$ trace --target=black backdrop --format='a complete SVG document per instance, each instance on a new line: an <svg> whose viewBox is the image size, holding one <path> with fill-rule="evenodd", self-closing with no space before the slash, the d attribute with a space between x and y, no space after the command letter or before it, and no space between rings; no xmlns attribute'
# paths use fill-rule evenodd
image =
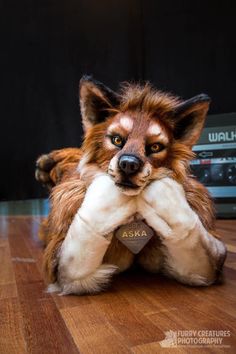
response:
<svg viewBox="0 0 236 354"><path fill-rule="evenodd" d="M172 0L46 0L8 0L0 4L1 47L0 51L1 69L1 132L0 136L1 150L0 199L21 199L43 196L45 192L34 180L34 162L38 155L60 147L80 145L82 135L77 97L78 83L82 74L87 73L115 89L120 81L129 80L149 80L159 88L171 91L185 97L206 91L213 99L211 113L218 113L235 111L236 78L235 69L236 60L235 51L235 1L223 0L208 1Z"/></svg>

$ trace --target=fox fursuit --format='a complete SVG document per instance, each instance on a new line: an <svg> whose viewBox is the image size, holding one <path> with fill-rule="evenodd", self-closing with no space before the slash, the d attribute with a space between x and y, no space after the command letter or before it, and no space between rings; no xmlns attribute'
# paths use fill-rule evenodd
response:
<svg viewBox="0 0 236 354"><path fill-rule="evenodd" d="M154 90L149 84L143 86L130 84L122 84L120 91L116 93L90 77L84 76L80 83L80 103L84 134L84 141L81 148L71 148L54 151L39 158L37 162L36 177L40 182L52 187L50 216L41 224L40 237L46 244L44 255L44 270L49 286L49 291L57 291L63 294L73 294L96 293L106 287L114 273L127 270L134 262L150 272L161 272L185 284L196 286L205 286L213 283L219 278L226 255L226 248L215 232L213 205L207 190L191 174L188 163L193 157L192 147L197 141L201 133L209 106L210 100L207 95L201 94L187 100L183 100L169 94ZM154 235L138 254L133 254L115 235L118 228L134 221L141 221L151 229Z"/></svg>

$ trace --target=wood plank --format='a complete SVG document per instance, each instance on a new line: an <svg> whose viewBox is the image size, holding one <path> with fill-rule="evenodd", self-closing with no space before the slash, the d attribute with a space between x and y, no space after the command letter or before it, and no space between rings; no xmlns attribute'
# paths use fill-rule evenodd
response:
<svg viewBox="0 0 236 354"><path fill-rule="evenodd" d="M151 275L151 279L149 274L140 269L139 268L137 271L129 272L124 273L119 275L115 280L114 278L113 288L115 288L118 293L121 293L124 298L130 303L139 311L146 315L154 313L159 312L161 308L159 303L157 302L155 297L147 297L145 291L146 287L152 286L152 282L161 282L164 278L160 275ZM146 277L148 279L146 282Z"/></svg>
<svg viewBox="0 0 236 354"><path fill-rule="evenodd" d="M8 242L9 241L5 240L1 242L0 249L0 258L1 262L0 271L0 285L7 283L13 283L15 282L15 278L13 269L12 264L10 251Z"/></svg>
<svg viewBox="0 0 236 354"><path fill-rule="evenodd" d="M190 354L202 354L206 353L209 354L234 353L234 352L233 350L232 352L230 347L225 348L215 347L188 347L190 346L183 347L177 346L179 347L163 347L158 343L149 343L151 344L146 344L138 346L132 348L132 353L137 354Z"/></svg>
<svg viewBox="0 0 236 354"><path fill-rule="evenodd" d="M88 305L91 304L91 301L89 296L79 296L75 295L63 296L59 296L56 294L51 294L52 297L58 309L61 309L75 307L80 307L84 305Z"/></svg>
<svg viewBox="0 0 236 354"><path fill-rule="evenodd" d="M0 324L0 353L27 353L44 353L112 353L187 353L192 352L191 348L162 348L160 343L165 337L165 332L169 330L194 329L219 329L232 331L228 343L232 346L226 352L235 352L236 348L236 271L234 267L236 260L236 253L229 252L225 268L225 282L221 285L216 285L205 288L192 288L180 284L163 276L149 274L139 269L124 273L115 278L111 286L106 292L93 296L69 296L61 297L55 294L46 294L42 274L42 259L43 249L37 235L40 217L13 217L6 218L0 217L0 307L1 311ZM218 228L223 238L232 252L236 246L236 221L221 220L217 222ZM204 348L205 353L224 353L224 348ZM200 348L194 348L193 352L202 352Z"/></svg>
<svg viewBox="0 0 236 354"><path fill-rule="evenodd" d="M228 251L227 253L227 257L225 265L226 267L231 268L235 270L236 270L236 253ZM236 271L235 273L235 279L236 277Z"/></svg>
<svg viewBox="0 0 236 354"><path fill-rule="evenodd" d="M236 246L234 246L230 244L226 244L227 246L227 250L232 253L236 253Z"/></svg>
<svg viewBox="0 0 236 354"><path fill-rule="evenodd" d="M17 297L17 288L15 282L11 283L5 283L0 285L0 300L2 299L6 299L13 298Z"/></svg>
<svg viewBox="0 0 236 354"><path fill-rule="evenodd" d="M40 223L41 222L43 218L42 218L34 216L32 217L25 217L21 222L23 228L24 226L24 232L21 233L21 238L24 242L27 247L28 252L35 264L41 277L44 277L42 268L43 254L44 247L43 242L39 240L38 234Z"/></svg>
<svg viewBox="0 0 236 354"><path fill-rule="evenodd" d="M172 329L176 330L194 328L200 329L208 328L210 329L216 325L218 329L230 330L235 337L235 298L230 301L225 301L221 294L215 299L216 290L225 288L222 286L214 286L207 288L192 288L181 285L167 279L162 279L158 276L150 275L146 275L146 279L139 277L134 277L129 283L129 288L133 289L133 292L123 285L121 294L125 294L138 310L145 313L148 318L162 330L164 339L164 332ZM154 303L152 311L148 312L151 303ZM212 292L212 296L205 296L209 291ZM224 308L231 305L229 311ZM138 301L134 301L137 295ZM235 340L230 342L235 344ZM235 297L233 292L232 296Z"/></svg>
<svg viewBox="0 0 236 354"><path fill-rule="evenodd" d="M28 283L41 280L42 276L39 271L36 264L36 260L31 253L26 240L24 239L24 235L28 235L28 239L31 235L28 228L27 229L27 224L26 220L19 221L14 218L9 219L8 236L11 254L11 256L13 259L13 263L16 279L17 277L17 282Z"/></svg>
<svg viewBox="0 0 236 354"><path fill-rule="evenodd" d="M132 277L136 275L133 273L128 274L126 273L127 274L122 274L118 277L115 280L113 286L116 290L117 292L121 293L124 298L135 307L135 309L143 313L145 316L149 314L154 312L154 313L159 311L159 304L157 303L156 302L154 298L149 299L144 295L140 292L140 288L135 286L133 286Z"/></svg>
<svg viewBox="0 0 236 354"><path fill-rule="evenodd" d="M97 311L97 308L93 304L64 309L62 309L61 313L73 337L75 342L81 353L86 354L108 354L112 353L116 354L123 353L131 353L130 349L126 345L123 337L113 328L104 315Z"/></svg>
<svg viewBox="0 0 236 354"><path fill-rule="evenodd" d="M157 324L154 325L141 311L138 311L132 303L133 302L128 301L123 297L122 292L118 292L111 289L106 292L96 296L92 296L92 303L93 303L97 313L101 314L110 324L125 340L128 345L133 346L143 343L158 341L162 338L163 335Z"/></svg>
<svg viewBox="0 0 236 354"><path fill-rule="evenodd" d="M78 353L78 351L71 336L60 315L51 296L44 291L45 286L42 281L28 284L21 282L17 284L18 288L19 298L24 321L24 333L27 344L28 352L34 354L50 353L51 354L69 354Z"/></svg>
<svg viewBox="0 0 236 354"><path fill-rule="evenodd" d="M24 337L27 344L27 349L29 353L69 353L78 353L78 350L74 343L72 338L51 296L45 292L45 285L42 279L42 276L37 266L36 252L32 252L33 248L33 236L35 236L34 228L35 226L31 219L23 218L20 221L15 218L9 219L8 235L13 266L15 274L20 306L23 318ZM38 247L38 252L42 253L42 249ZM37 248L37 240L35 244ZM16 223L18 227L15 227Z"/></svg>
<svg viewBox="0 0 236 354"><path fill-rule="evenodd" d="M0 271L0 299L7 298L15 297L17 296L17 292L14 272L12 264L10 251L9 247L8 240L4 239L5 240L1 240L0 247L0 258L1 262Z"/></svg>
<svg viewBox="0 0 236 354"><path fill-rule="evenodd" d="M180 348L174 347L176 348L162 348L160 344L155 342L154 343L150 343L132 347L132 353L137 354L162 354L160 353L169 354L188 354L190 353L189 349ZM201 349L194 348L194 353L199 353L199 354L203 353Z"/></svg>
<svg viewBox="0 0 236 354"><path fill-rule="evenodd" d="M24 339L23 326L22 315L20 309L19 303L17 298L13 298L9 298L1 299L0 302L0 353L5 354L23 354L27 353L26 347L26 343Z"/></svg>

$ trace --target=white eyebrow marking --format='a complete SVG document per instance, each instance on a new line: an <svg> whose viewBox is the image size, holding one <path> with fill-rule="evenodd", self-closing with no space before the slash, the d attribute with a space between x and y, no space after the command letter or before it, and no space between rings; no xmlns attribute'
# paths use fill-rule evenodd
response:
<svg viewBox="0 0 236 354"><path fill-rule="evenodd" d="M130 118L126 116L122 116L124 117L121 117L120 122L121 126L128 131L131 131L133 127L133 120Z"/></svg>
<svg viewBox="0 0 236 354"><path fill-rule="evenodd" d="M111 132L116 129L116 128L120 126L120 124L118 122L114 122L108 127L108 131Z"/></svg>
<svg viewBox="0 0 236 354"><path fill-rule="evenodd" d="M157 123L151 123L147 131L148 134L150 135L157 136L162 139L163 143L168 143L169 140L166 134L163 130L161 126Z"/></svg>
<svg viewBox="0 0 236 354"><path fill-rule="evenodd" d="M161 135L159 134L163 133L162 129L159 124L155 123L152 123L149 127L147 131L148 134L153 135Z"/></svg>

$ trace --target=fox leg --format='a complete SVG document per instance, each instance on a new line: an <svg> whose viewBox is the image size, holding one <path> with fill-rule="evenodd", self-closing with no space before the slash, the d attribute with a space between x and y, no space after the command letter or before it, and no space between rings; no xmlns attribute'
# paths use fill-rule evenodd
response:
<svg viewBox="0 0 236 354"><path fill-rule="evenodd" d="M191 285L209 285L216 281L222 268L226 255L226 249L224 243L215 237L212 232L208 231L203 225L199 217L191 208L187 202L183 188L175 181L169 178L154 182L143 192L143 199L140 200L139 208L147 222L160 236L162 243L161 249L164 255L164 259L162 268L165 273L184 283Z"/></svg>
<svg viewBox="0 0 236 354"><path fill-rule="evenodd" d="M117 266L109 264L103 264L105 254L110 244L114 230L120 225L127 222L136 211L136 204L134 199L121 193L119 189L108 175L100 173L95 177L93 181L87 189L81 204L76 210L71 220L69 220L69 227L65 232L64 238L57 253L57 288L64 294L76 293L77 294L97 292L107 285L111 276L116 271ZM58 189L59 204L55 200L55 213L53 221L54 225L61 225L62 229L65 222L68 222L68 217L64 217L62 222L62 216L63 212L67 213L70 208L71 201L70 192L65 184L69 182L65 181L56 186L53 193ZM54 237L50 242L47 248L49 249ZM62 203L62 213L60 210L60 203ZM57 226L56 233L60 228ZM58 240L59 235L54 239ZM65 202L62 201L64 195ZM54 246L51 251L54 252Z"/></svg>
<svg viewBox="0 0 236 354"><path fill-rule="evenodd" d="M62 295L73 293L77 294L90 293L95 293L99 291L108 283L111 276L116 270L115 266L107 264L102 264L103 258L110 243L108 239L101 235L97 234L95 230L89 226L89 224L83 220L78 213L77 213L69 229L60 251L60 257L58 271L58 283Z"/></svg>
<svg viewBox="0 0 236 354"><path fill-rule="evenodd" d="M79 162L82 154L80 148L66 148L59 150L55 150L47 154L42 155L37 159L36 164L35 178L42 184L47 186L49 190L55 185L60 182L63 178L75 169Z"/></svg>
<svg viewBox="0 0 236 354"><path fill-rule="evenodd" d="M226 256L226 248L222 241L216 238L204 228L201 222L198 218L194 226L189 229L183 238L168 237L164 238L162 250L165 257L163 268L165 273L186 284L196 286L211 285L217 280L221 272Z"/></svg>

